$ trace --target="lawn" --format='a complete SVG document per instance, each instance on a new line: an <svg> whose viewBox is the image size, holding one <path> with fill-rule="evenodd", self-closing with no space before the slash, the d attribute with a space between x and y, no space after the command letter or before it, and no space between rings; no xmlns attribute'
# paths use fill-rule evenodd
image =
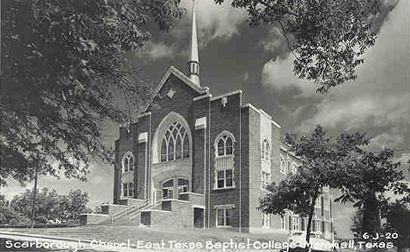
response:
<svg viewBox="0 0 410 252"><path fill-rule="evenodd" d="M278 241L284 241L288 238L286 234L257 234L239 233L235 231L227 229L209 229L187 228L175 228L157 227L153 228L143 227L138 227L129 225L117 226L99 226L86 226L62 228L49 228L23 229L19 228L13 229L0 229L0 231L16 232L49 236L54 236L77 239L83 241L100 240L103 242L110 242L123 243L129 240L133 243L138 241L151 242L159 242L164 241L168 244L168 241L193 242L199 242L204 243L208 241L215 242L228 242L232 240L235 242L244 242L248 239L255 241L265 242L273 240Z"/></svg>

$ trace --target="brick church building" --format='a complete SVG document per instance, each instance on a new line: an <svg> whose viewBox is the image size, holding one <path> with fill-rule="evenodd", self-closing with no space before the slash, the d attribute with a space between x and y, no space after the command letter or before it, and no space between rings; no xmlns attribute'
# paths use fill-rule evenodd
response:
<svg viewBox="0 0 410 252"><path fill-rule="evenodd" d="M198 47L194 6L192 18L191 44L187 75L171 66L165 74L155 91L151 101L135 123L120 128L120 135L115 144L116 158L114 173L114 203L103 208L104 213L110 216L111 221L124 219L125 213L129 218L125 221L147 226L172 225L186 227L221 228L230 228L245 232L277 232L304 231L307 225L306 219L290 213L283 217L264 214L257 209L259 199L267 193L265 186L272 182L279 182L292 172L297 172L298 159L288 152L286 145L281 142L281 126L277 123L264 111L250 104L243 104L241 89L214 97L208 88L200 85ZM312 230L330 240L333 229L330 192L326 191L319 197Z"/></svg>

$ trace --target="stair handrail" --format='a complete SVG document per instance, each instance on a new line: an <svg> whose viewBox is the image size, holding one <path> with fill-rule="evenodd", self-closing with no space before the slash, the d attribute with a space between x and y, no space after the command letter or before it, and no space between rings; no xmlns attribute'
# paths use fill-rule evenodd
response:
<svg viewBox="0 0 410 252"><path fill-rule="evenodd" d="M120 218L125 215L128 215L128 213L135 209L138 209L145 206L149 203L149 199L145 199L142 204L139 204L128 206L123 210L117 212L112 215L111 216L111 220L112 222Z"/></svg>

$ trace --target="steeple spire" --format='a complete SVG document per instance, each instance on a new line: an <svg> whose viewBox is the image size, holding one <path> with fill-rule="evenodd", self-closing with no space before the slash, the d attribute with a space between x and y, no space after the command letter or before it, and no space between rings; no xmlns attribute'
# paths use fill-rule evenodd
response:
<svg viewBox="0 0 410 252"><path fill-rule="evenodd" d="M195 83L199 86L200 85L199 74L199 59L198 46L197 29L196 25L195 4L195 0L192 0L192 27L191 31L190 52L190 57L188 63L188 71L189 69L188 77Z"/></svg>

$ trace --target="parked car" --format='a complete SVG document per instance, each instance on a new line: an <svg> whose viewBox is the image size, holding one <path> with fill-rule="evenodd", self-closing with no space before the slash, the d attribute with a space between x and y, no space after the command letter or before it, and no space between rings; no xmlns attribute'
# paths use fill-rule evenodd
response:
<svg viewBox="0 0 410 252"><path fill-rule="evenodd" d="M322 236L314 232L313 231L310 235L310 243L311 251L314 252L331 252L336 251L336 249L334 245L329 241L322 238ZM293 232L289 238L288 239L289 244L290 244L289 248L288 248L282 251L290 252L294 252L305 251L306 245L307 245L306 238L306 232L298 231L297 232Z"/></svg>

